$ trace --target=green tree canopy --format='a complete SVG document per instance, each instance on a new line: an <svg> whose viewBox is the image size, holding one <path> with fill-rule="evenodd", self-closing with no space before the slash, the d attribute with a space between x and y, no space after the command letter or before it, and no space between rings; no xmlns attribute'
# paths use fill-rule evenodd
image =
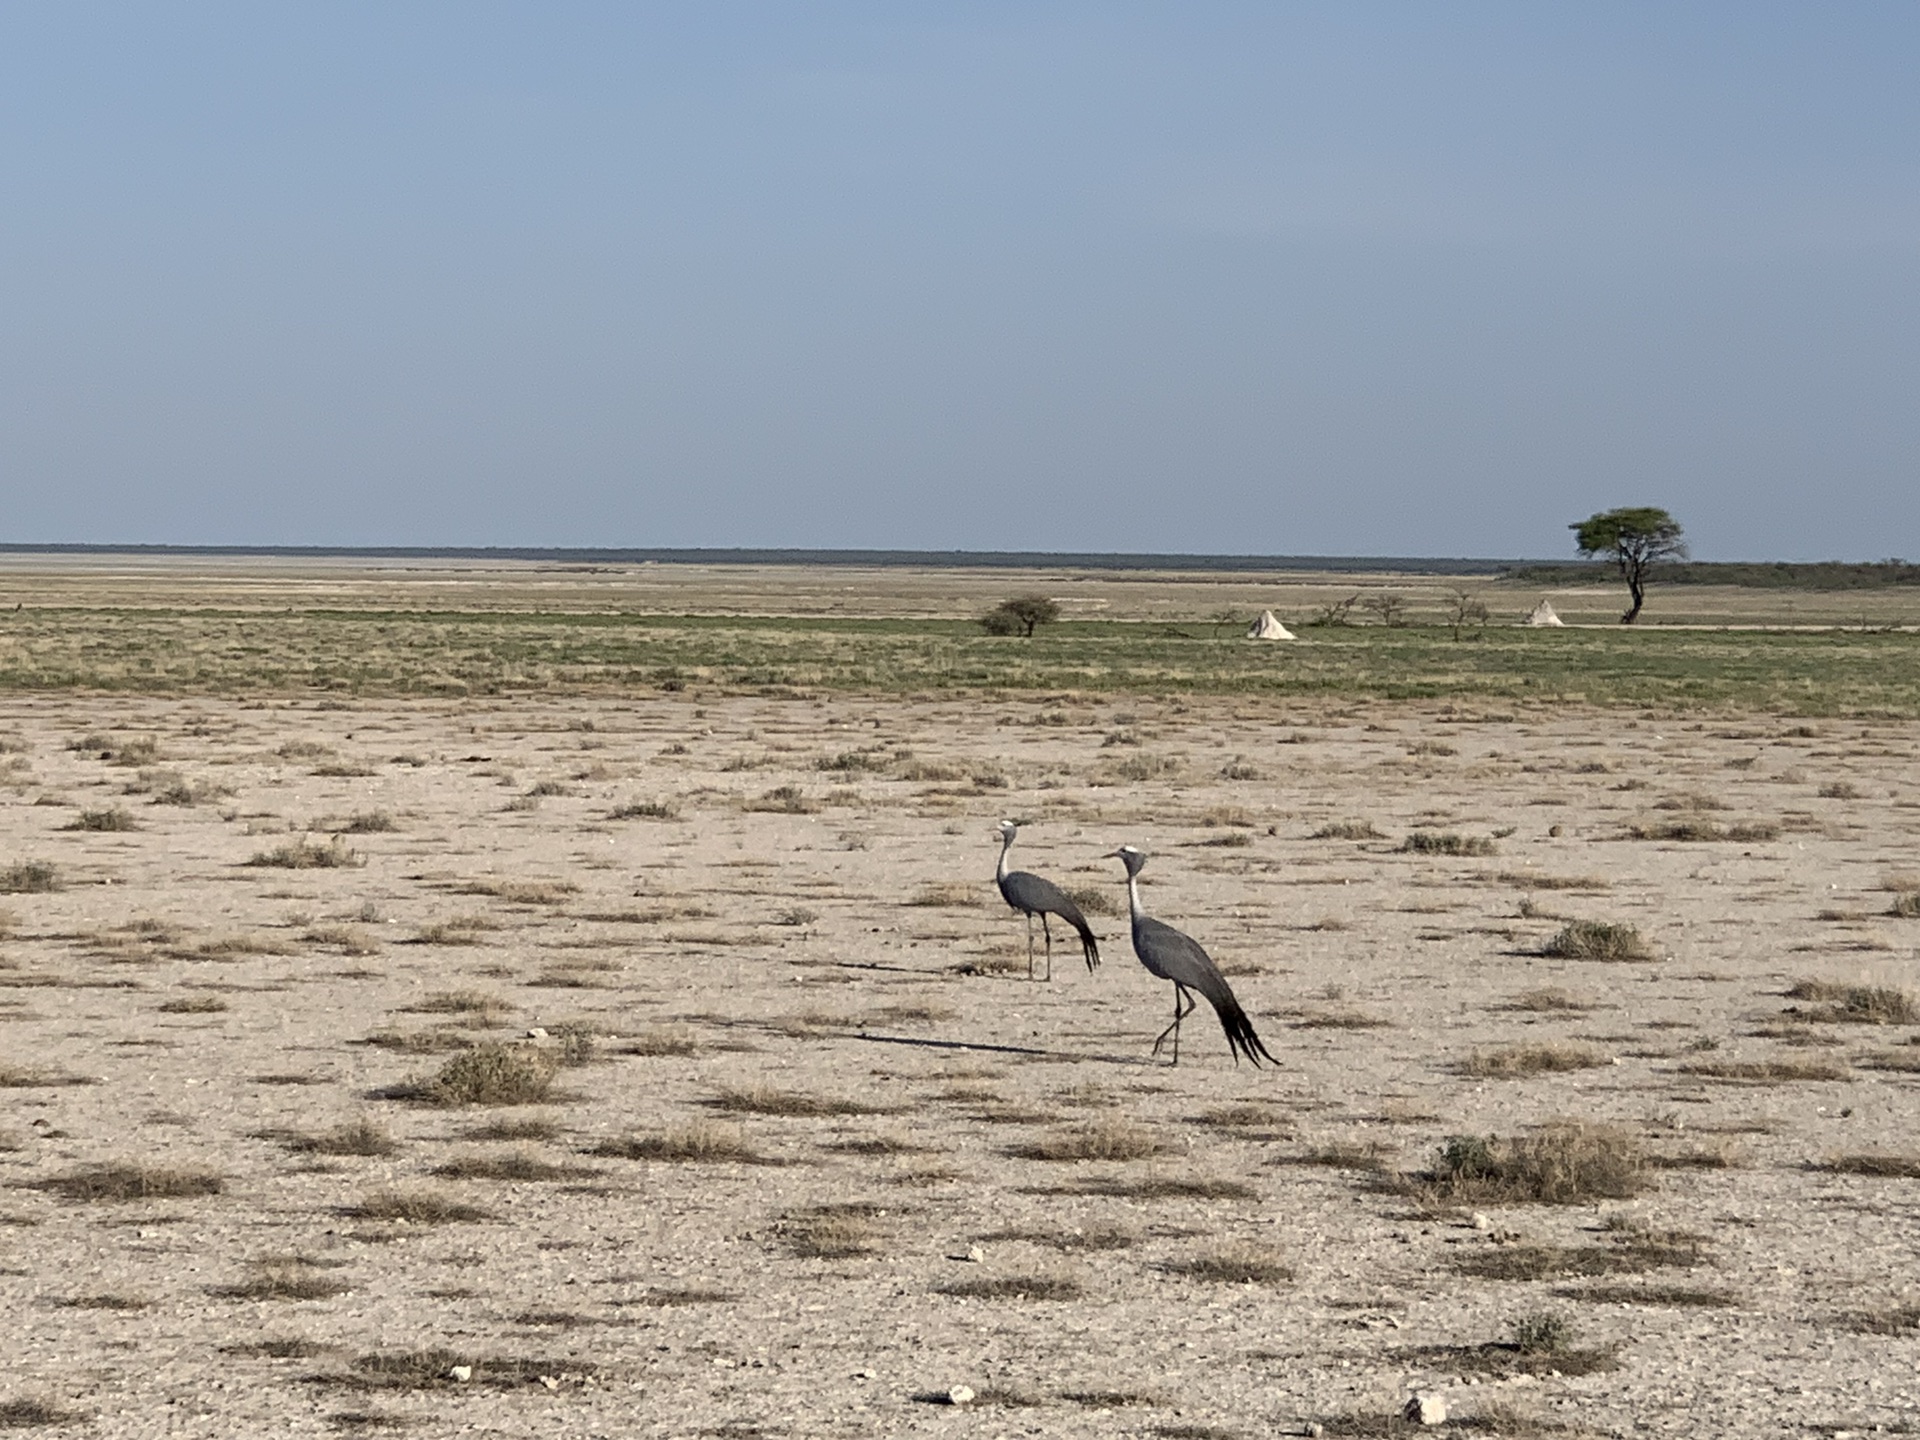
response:
<svg viewBox="0 0 1920 1440"><path fill-rule="evenodd" d="M990 634L1031 636L1039 625L1056 621L1060 613L1058 604L1044 595L1023 595L1005 600L981 617L980 624Z"/></svg>
<svg viewBox="0 0 1920 1440"><path fill-rule="evenodd" d="M1643 606L1645 585L1650 569L1661 560L1686 557L1688 553L1681 525L1666 510L1656 507L1626 507L1598 513L1569 527L1575 531L1578 553L1584 557L1607 557L1613 559L1630 589L1631 605L1620 621L1624 624L1634 624Z"/></svg>

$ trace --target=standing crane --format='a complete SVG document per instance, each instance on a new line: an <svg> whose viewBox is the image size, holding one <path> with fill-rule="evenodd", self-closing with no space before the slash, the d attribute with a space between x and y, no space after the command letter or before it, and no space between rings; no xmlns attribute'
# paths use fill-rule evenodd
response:
<svg viewBox="0 0 1920 1440"><path fill-rule="evenodd" d="M1002 820L996 830L1003 843L995 876L1000 892L1008 905L1026 916L1029 957L1029 979L1033 977L1034 951L1032 940L1032 920L1036 914L1041 918L1046 945L1046 980L1051 979L1051 937L1048 916L1057 915L1078 932L1090 974L1099 963L1098 943L1080 908L1055 884L1029 872L1008 870L1008 854L1019 830L1018 822Z"/></svg>
<svg viewBox="0 0 1920 1440"><path fill-rule="evenodd" d="M1170 1035L1173 1042L1172 1064L1178 1065L1180 1021L1197 1006L1189 991L1197 991L1211 1002L1222 1024L1236 1064L1243 1053L1257 1067L1262 1059L1278 1064L1264 1046L1219 968L1197 942L1182 932L1146 914L1141 903L1137 878L1149 856L1133 846L1122 846L1107 857L1121 860L1127 871L1133 950L1149 973L1174 984L1175 1000L1173 1022L1155 1040L1152 1053L1156 1056Z"/></svg>

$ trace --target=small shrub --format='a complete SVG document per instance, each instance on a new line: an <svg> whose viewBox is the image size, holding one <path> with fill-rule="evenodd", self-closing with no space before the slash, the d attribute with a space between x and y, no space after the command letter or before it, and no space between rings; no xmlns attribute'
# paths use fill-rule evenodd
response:
<svg viewBox="0 0 1920 1440"><path fill-rule="evenodd" d="M609 813L610 820L642 819L673 820L678 818L678 810L672 804L663 802L636 802L618 806Z"/></svg>
<svg viewBox="0 0 1920 1440"><path fill-rule="evenodd" d="M936 1293L961 1298L984 1300L1015 1300L1053 1302L1071 1301L1082 1297L1085 1288L1077 1281L1069 1277L1048 1275L990 1277L942 1283L933 1287Z"/></svg>
<svg viewBox="0 0 1920 1440"><path fill-rule="evenodd" d="M1475 1052L1461 1066L1463 1073L1478 1078L1516 1078L1541 1074L1563 1073L1612 1064L1612 1057L1592 1046L1560 1042L1544 1044L1520 1045Z"/></svg>
<svg viewBox="0 0 1920 1440"><path fill-rule="evenodd" d="M1370 821L1336 821L1325 824L1314 831L1311 838L1318 839L1363 840L1386 838Z"/></svg>
<svg viewBox="0 0 1920 1440"><path fill-rule="evenodd" d="M182 997L164 1002L157 1008L161 1013L174 1014L209 1014L226 1012L229 1007L225 1000L215 995L200 995L189 997Z"/></svg>
<svg viewBox="0 0 1920 1440"><path fill-rule="evenodd" d="M632 1136L602 1141L588 1153L609 1158L677 1163L725 1163L772 1166L785 1163L753 1149L746 1141L737 1127L703 1124L676 1129L658 1134Z"/></svg>
<svg viewBox="0 0 1920 1440"><path fill-rule="evenodd" d="M431 1173L444 1178L522 1182L547 1182L590 1178L603 1172L593 1167L556 1164L524 1151L514 1151L496 1154L465 1156L435 1166Z"/></svg>
<svg viewBox="0 0 1920 1440"><path fill-rule="evenodd" d="M59 888L56 868L49 862L34 860L18 862L0 869L0 893L49 893Z"/></svg>
<svg viewBox="0 0 1920 1440"><path fill-rule="evenodd" d="M1408 835L1399 847L1402 852L1459 856L1482 856L1494 854L1497 846L1491 838L1478 836L1464 836L1456 833L1415 830Z"/></svg>
<svg viewBox="0 0 1920 1440"><path fill-rule="evenodd" d="M724 1087L703 1103L722 1112L798 1117L847 1116L879 1115L893 1113L893 1107L837 1098L822 1098L798 1092L783 1091L767 1086L755 1086L747 1088Z"/></svg>
<svg viewBox="0 0 1920 1440"><path fill-rule="evenodd" d="M1678 1066L1680 1073L1710 1079L1757 1084L1792 1082L1832 1082L1848 1080L1849 1070L1837 1062L1818 1060L1791 1060L1787 1061L1689 1061Z"/></svg>
<svg viewBox="0 0 1920 1440"><path fill-rule="evenodd" d="M855 1258L873 1253L878 1236L873 1216L882 1212L875 1207L859 1202L821 1205L786 1215L779 1221L778 1229L782 1242L790 1254L800 1258L835 1259Z"/></svg>
<svg viewBox="0 0 1920 1440"><path fill-rule="evenodd" d="M1785 993L1788 998L1826 1003L1817 1010L1801 1011L1795 1008L1788 1011L1810 1021L1887 1025L1907 1025L1920 1023L1920 1005L1904 990L1891 987L1854 986L1809 979L1796 982Z"/></svg>
<svg viewBox="0 0 1920 1440"><path fill-rule="evenodd" d="M371 1193L358 1203L344 1208L343 1212L348 1218L372 1221L395 1221L414 1224L464 1223L492 1219L488 1212L435 1191L416 1190L410 1191L386 1190Z"/></svg>
<svg viewBox="0 0 1920 1440"><path fill-rule="evenodd" d="M765 793L757 799L746 803L744 808L751 812L796 814L814 813L819 807L809 800L800 788L790 784L777 787Z"/></svg>
<svg viewBox="0 0 1920 1440"><path fill-rule="evenodd" d="M1873 1153L1839 1155L1826 1161L1820 1168L1832 1173L1868 1176L1881 1178L1920 1179L1920 1156Z"/></svg>
<svg viewBox="0 0 1920 1440"><path fill-rule="evenodd" d="M35 1183L36 1187L75 1202L122 1202L153 1199L196 1198L222 1194L225 1181L213 1171L195 1168L163 1168L124 1163L112 1163L79 1168Z"/></svg>
<svg viewBox="0 0 1920 1440"><path fill-rule="evenodd" d="M249 867L298 869L351 867L361 863L359 855L336 837L321 845L303 837L269 851L258 852L245 863Z"/></svg>
<svg viewBox="0 0 1920 1440"><path fill-rule="evenodd" d="M392 816L386 811L354 812L339 828L339 833L352 834L387 833L398 828Z"/></svg>
<svg viewBox="0 0 1920 1440"><path fill-rule="evenodd" d="M1920 891L1905 891L1895 895L1890 905L1888 915L1901 918L1920 918Z"/></svg>
<svg viewBox="0 0 1920 1440"><path fill-rule="evenodd" d="M1517 1318L1510 1328L1510 1340L1515 1349L1524 1354L1558 1354L1571 1348L1575 1337L1574 1326L1564 1316L1548 1312L1537 1312Z"/></svg>
<svg viewBox="0 0 1920 1440"><path fill-rule="evenodd" d="M1229 1284L1250 1285L1277 1285L1292 1282L1296 1272L1276 1252L1258 1247L1241 1246L1229 1248L1192 1258L1167 1262L1161 1267L1168 1272L1200 1280Z"/></svg>
<svg viewBox="0 0 1920 1440"><path fill-rule="evenodd" d="M106 809L84 810L71 822L62 828L69 831L96 832L130 832L139 828L132 815L121 807L111 807Z"/></svg>
<svg viewBox="0 0 1920 1440"><path fill-rule="evenodd" d="M1739 842L1761 842L1778 839L1779 826L1769 823L1743 823L1724 827L1710 822L1698 820L1678 820L1630 827L1632 838L1643 840L1686 842L1732 841Z"/></svg>
<svg viewBox="0 0 1920 1440"><path fill-rule="evenodd" d="M307 1301L328 1299L347 1292L352 1287L314 1262L300 1257L276 1257L253 1262L252 1272L246 1279L229 1286L215 1288L213 1294L236 1299Z"/></svg>
<svg viewBox="0 0 1920 1440"><path fill-rule="evenodd" d="M1631 926L1606 922L1578 920L1569 923L1542 946L1541 954L1558 958L1615 962L1646 962L1656 958L1639 931Z"/></svg>
<svg viewBox="0 0 1920 1440"><path fill-rule="evenodd" d="M282 1137L281 1142L289 1149L297 1153L337 1156L384 1157L396 1153L399 1147L384 1127L371 1119L363 1118L317 1134L293 1134Z"/></svg>
<svg viewBox="0 0 1920 1440"><path fill-rule="evenodd" d="M407 1098L415 1098L437 1106L487 1105L491 1106L545 1103L553 1092L554 1064L547 1056L525 1048L486 1043L466 1050L448 1060L430 1080L407 1087Z"/></svg>
<svg viewBox="0 0 1920 1440"><path fill-rule="evenodd" d="M1631 1133L1616 1126L1567 1121L1549 1124L1532 1133L1510 1139L1464 1135L1451 1137L1439 1152L1433 1169L1415 1177L1418 1191L1442 1202L1577 1204L1599 1199L1626 1199L1638 1194L1649 1185L1644 1149Z"/></svg>
<svg viewBox="0 0 1920 1440"><path fill-rule="evenodd" d="M1143 1159L1162 1153L1165 1146L1150 1132L1116 1120L1059 1133L1011 1147L1005 1153L1015 1158L1052 1162L1127 1161Z"/></svg>

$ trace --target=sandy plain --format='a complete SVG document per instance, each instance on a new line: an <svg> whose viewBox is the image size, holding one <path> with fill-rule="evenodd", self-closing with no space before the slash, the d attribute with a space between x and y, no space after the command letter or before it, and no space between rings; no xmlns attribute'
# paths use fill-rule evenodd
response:
<svg viewBox="0 0 1920 1440"><path fill-rule="evenodd" d="M0 867L11 886L0 966L0 1296L9 1422L106 1435L1151 1435L1384 1434L1412 1392L1443 1396L1455 1427L1510 1434L1830 1435L1920 1424L1920 1143L1914 1133L1919 1024L1789 997L1797 980L1896 989L1912 983L1920 920L1898 914L1920 833L1920 728L1907 721L1692 720L1614 712L1234 700L769 698L653 695L432 703L11 696L1 704ZM1453 1135L1518 1137L1557 1119L1610 1124L1649 1160L1640 1193L1556 1204L1439 1203L1415 1181ZM1130 955L1114 844L1148 848L1147 903L1221 961L1279 1066L1236 1066L1205 1007L1188 1022L1177 1069L1148 1054L1172 998ZM999 816L1029 821L1015 859L1097 899L1098 973L1059 946L1051 982L1027 979L1024 929L991 885ZM545 1104L461 1105L406 1094L465 1053L521 1063L554 1086ZM1651 958L1607 963L1541 953L1571 919L1635 927ZM218 1194L94 1200L113 1167L218 1179ZM1535 1045L1574 1056L1581 1068L1501 1076L1502 1052ZM1561 1351L1513 1351L1515 1326L1547 1314L1572 1329ZM1758 839L1633 839L1679 819ZM1473 855L1402 849L1413 832L1457 835Z"/></svg>

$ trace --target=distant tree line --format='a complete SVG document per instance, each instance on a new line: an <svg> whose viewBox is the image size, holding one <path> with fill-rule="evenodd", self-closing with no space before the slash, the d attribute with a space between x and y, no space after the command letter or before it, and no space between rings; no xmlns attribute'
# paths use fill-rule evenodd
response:
<svg viewBox="0 0 1920 1440"><path fill-rule="evenodd" d="M1711 562L1679 560L1663 562L1658 573L1662 585L1716 585L1758 588L1828 590L1876 589L1920 584L1920 566L1898 558L1875 562ZM1523 564L1502 569L1499 578L1538 585L1592 584L1614 578L1617 569L1611 561Z"/></svg>

